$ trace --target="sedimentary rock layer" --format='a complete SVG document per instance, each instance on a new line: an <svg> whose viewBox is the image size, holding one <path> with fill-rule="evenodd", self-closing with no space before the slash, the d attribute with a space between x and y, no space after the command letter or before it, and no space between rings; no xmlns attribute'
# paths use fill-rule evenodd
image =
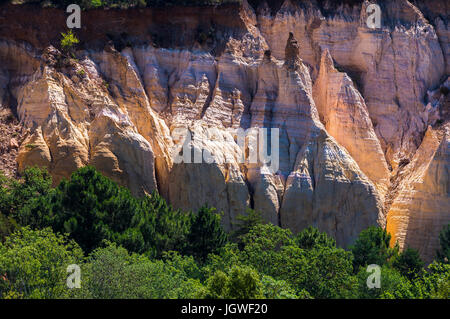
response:
<svg viewBox="0 0 450 319"><path fill-rule="evenodd" d="M448 121L448 54L447 17L438 16L434 7L423 13L408 0L382 2L383 27L374 31L366 26L368 1L337 5L327 1L315 2L284 1L275 10L264 3L253 8L244 0L244 4L170 11L159 9L119 11L90 11L83 14L83 28L77 32L81 43L72 56L58 51L59 32L64 31L64 11L52 9L39 9L40 18L53 19L54 27L41 33L24 31L39 22L29 7L0 6L0 104L12 108L29 133L21 144L17 160L19 171L30 165L47 166L56 182L81 166L92 165L139 196L157 189L176 208L196 210L206 203L224 212L223 222L227 229L232 229L237 216L250 207L261 212L265 220L298 231L309 225L313 225L335 237L339 245L349 246L360 231L371 225L387 226L402 247L411 246L419 249L428 260L437 246L437 233L449 221L448 166L448 133L445 128ZM249 160L248 156L270 142L274 135L279 147L270 147L272 156L279 154L279 161ZM257 134L263 128L278 130L263 137ZM239 130L248 132L242 146L239 139ZM183 149L183 156L192 155L192 161L179 160ZM204 153L214 160L205 163ZM196 155L202 163L193 163ZM189 132L189 140L181 132Z"/></svg>

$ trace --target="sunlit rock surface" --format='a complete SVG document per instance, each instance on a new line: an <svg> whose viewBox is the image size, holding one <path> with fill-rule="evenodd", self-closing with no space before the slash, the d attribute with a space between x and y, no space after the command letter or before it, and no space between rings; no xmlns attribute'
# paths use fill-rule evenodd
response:
<svg viewBox="0 0 450 319"><path fill-rule="evenodd" d="M39 20L24 8L20 17L4 14L17 9L6 6L0 13L0 106L13 109L28 132L20 146L17 159L19 172L31 165L47 166L56 183L81 166L92 165L139 196L157 189L175 208L196 210L207 203L223 212L223 223L227 229L233 229L236 217L250 207L260 211L266 221L298 231L312 224L335 237L340 246L349 246L360 231L371 225L387 226L401 246L417 248L428 261L438 248L437 233L449 222L448 159L449 59L448 17L439 14L439 4L427 5L428 1L391 0L382 3L382 29L369 29L366 24L368 0L345 5L330 1L320 3L285 1L275 11L264 2L254 9L244 0L243 4L209 8L173 8L170 19L178 23L168 24L167 12L154 9L103 12L93 11L84 12L86 24L79 34L81 44L72 59L56 49L60 32L64 30L64 15L53 9L42 9L54 20L54 27L39 33L25 31ZM278 165L259 160L253 163L248 158L262 128L279 130ZM188 146L193 161L179 161L183 146ZM9 19L23 19L24 28L10 29ZM248 132L243 147L239 144L238 129ZM187 131L193 138L187 142L178 132ZM102 20L103 30L97 30L94 20ZM204 162L205 151L214 160ZM197 154L201 163L192 163Z"/></svg>

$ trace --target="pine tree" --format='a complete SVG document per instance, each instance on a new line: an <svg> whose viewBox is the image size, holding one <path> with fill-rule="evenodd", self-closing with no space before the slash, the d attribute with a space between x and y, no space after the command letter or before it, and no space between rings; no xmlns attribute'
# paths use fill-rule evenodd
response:
<svg viewBox="0 0 450 319"><path fill-rule="evenodd" d="M188 236L188 243L187 252L192 255L201 262L204 262L209 254L215 252L227 243L227 236L221 224L221 216L215 212L215 208L202 207L196 215L192 215L192 222L190 232Z"/></svg>

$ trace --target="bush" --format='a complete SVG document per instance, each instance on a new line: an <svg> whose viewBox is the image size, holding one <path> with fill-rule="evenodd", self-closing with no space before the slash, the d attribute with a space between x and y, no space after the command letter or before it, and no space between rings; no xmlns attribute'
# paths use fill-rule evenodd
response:
<svg viewBox="0 0 450 319"><path fill-rule="evenodd" d="M380 288L374 288L370 289L367 284L367 280L370 275L365 268L361 267L359 273L358 272L359 290L358 297L366 299L409 299L414 297L414 288L408 279L400 274L397 270L392 268L385 264L381 269L381 274L380 281L381 285Z"/></svg>
<svg viewBox="0 0 450 319"><path fill-rule="evenodd" d="M64 236L54 234L50 229L38 230L32 230L28 227L24 227L13 234L2 244L0 243L0 283L0 295L4 298L8 296L13 296L19 298L64 298L69 296L70 292L66 285L67 273L67 267L72 264L81 264L83 256L83 252L75 242L69 240Z"/></svg>
<svg viewBox="0 0 450 319"><path fill-rule="evenodd" d="M262 284L258 273L252 268L245 266L233 266L228 274L227 274L220 270L207 280L207 298L234 299L259 299L263 298L263 284Z"/></svg>
<svg viewBox="0 0 450 319"><path fill-rule="evenodd" d="M182 298L199 298L205 294L205 289L199 281L188 277L184 271L176 268L173 263L166 263L161 260L152 261L146 257L134 254L130 255L125 249L114 244L108 244L108 247L96 249L90 256L84 271L86 275L83 297L94 298L106 298L110 299L114 298L137 299Z"/></svg>
<svg viewBox="0 0 450 319"><path fill-rule="evenodd" d="M0 210L5 216L14 218L19 223L23 225L32 225L36 222L34 216L21 216L19 212L22 208L35 199L46 195L51 191L52 179L46 168L28 167L24 172L20 180L13 180L0 176Z"/></svg>
<svg viewBox="0 0 450 319"><path fill-rule="evenodd" d="M80 43L79 42L78 38L73 34L72 30L70 30L66 33L61 33L62 39L61 37L60 43L62 50L67 53L71 52L76 44Z"/></svg>

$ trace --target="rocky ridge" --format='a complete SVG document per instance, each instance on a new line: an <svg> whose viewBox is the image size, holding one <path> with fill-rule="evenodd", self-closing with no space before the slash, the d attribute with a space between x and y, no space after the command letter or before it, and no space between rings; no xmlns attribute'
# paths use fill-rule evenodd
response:
<svg viewBox="0 0 450 319"><path fill-rule="evenodd" d="M79 33L82 45L73 59L57 51L57 34L46 39L32 32L28 37L22 29L15 40L8 31L8 13L17 9L3 5L0 12L0 89L2 105L12 108L29 133L21 144L17 159L19 172L29 165L47 166L56 182L81 166L90 164L139 195L156 189L176 207L194 210L207 203L224 212L224 225L231 230L236 217L249 206L261 212L267 221L298 231L311 224L335 237L339 245L349 246L361 230L373 225L387 226L401 246L417 248L428 261L437 247L437 235L442 227L450 222L448 118L448 19L430 9L426 14L435 19L430 22L420 10L421 2L415 5L405 0L382 2L383 27L374 31L365 25L367 1L330 7L332 3L298 2L286 0L275 13L264 3L254 9L245 0L242 5L200 9L182 13L173 12L174 18L158 40L152 31L161 29L163 18L150 9L112 12L111 24L103 23L108 38L102 38L89 21ZM238 147L235 131L239 128L252 132L260 128L279 128L279 170L272 173L264 162L252 163L239 160L250 150ZM173 135L179 129L187 129L193 137L189 145L194 153L206 150L217 160L213 163L192 164L175 160L184 141ZM54 16L57 25L64 16L61 11L42 9L43 16ZM135 18L140 15L150 17L147 30ZM163 36L186 28L181 38Z"/></svg>

